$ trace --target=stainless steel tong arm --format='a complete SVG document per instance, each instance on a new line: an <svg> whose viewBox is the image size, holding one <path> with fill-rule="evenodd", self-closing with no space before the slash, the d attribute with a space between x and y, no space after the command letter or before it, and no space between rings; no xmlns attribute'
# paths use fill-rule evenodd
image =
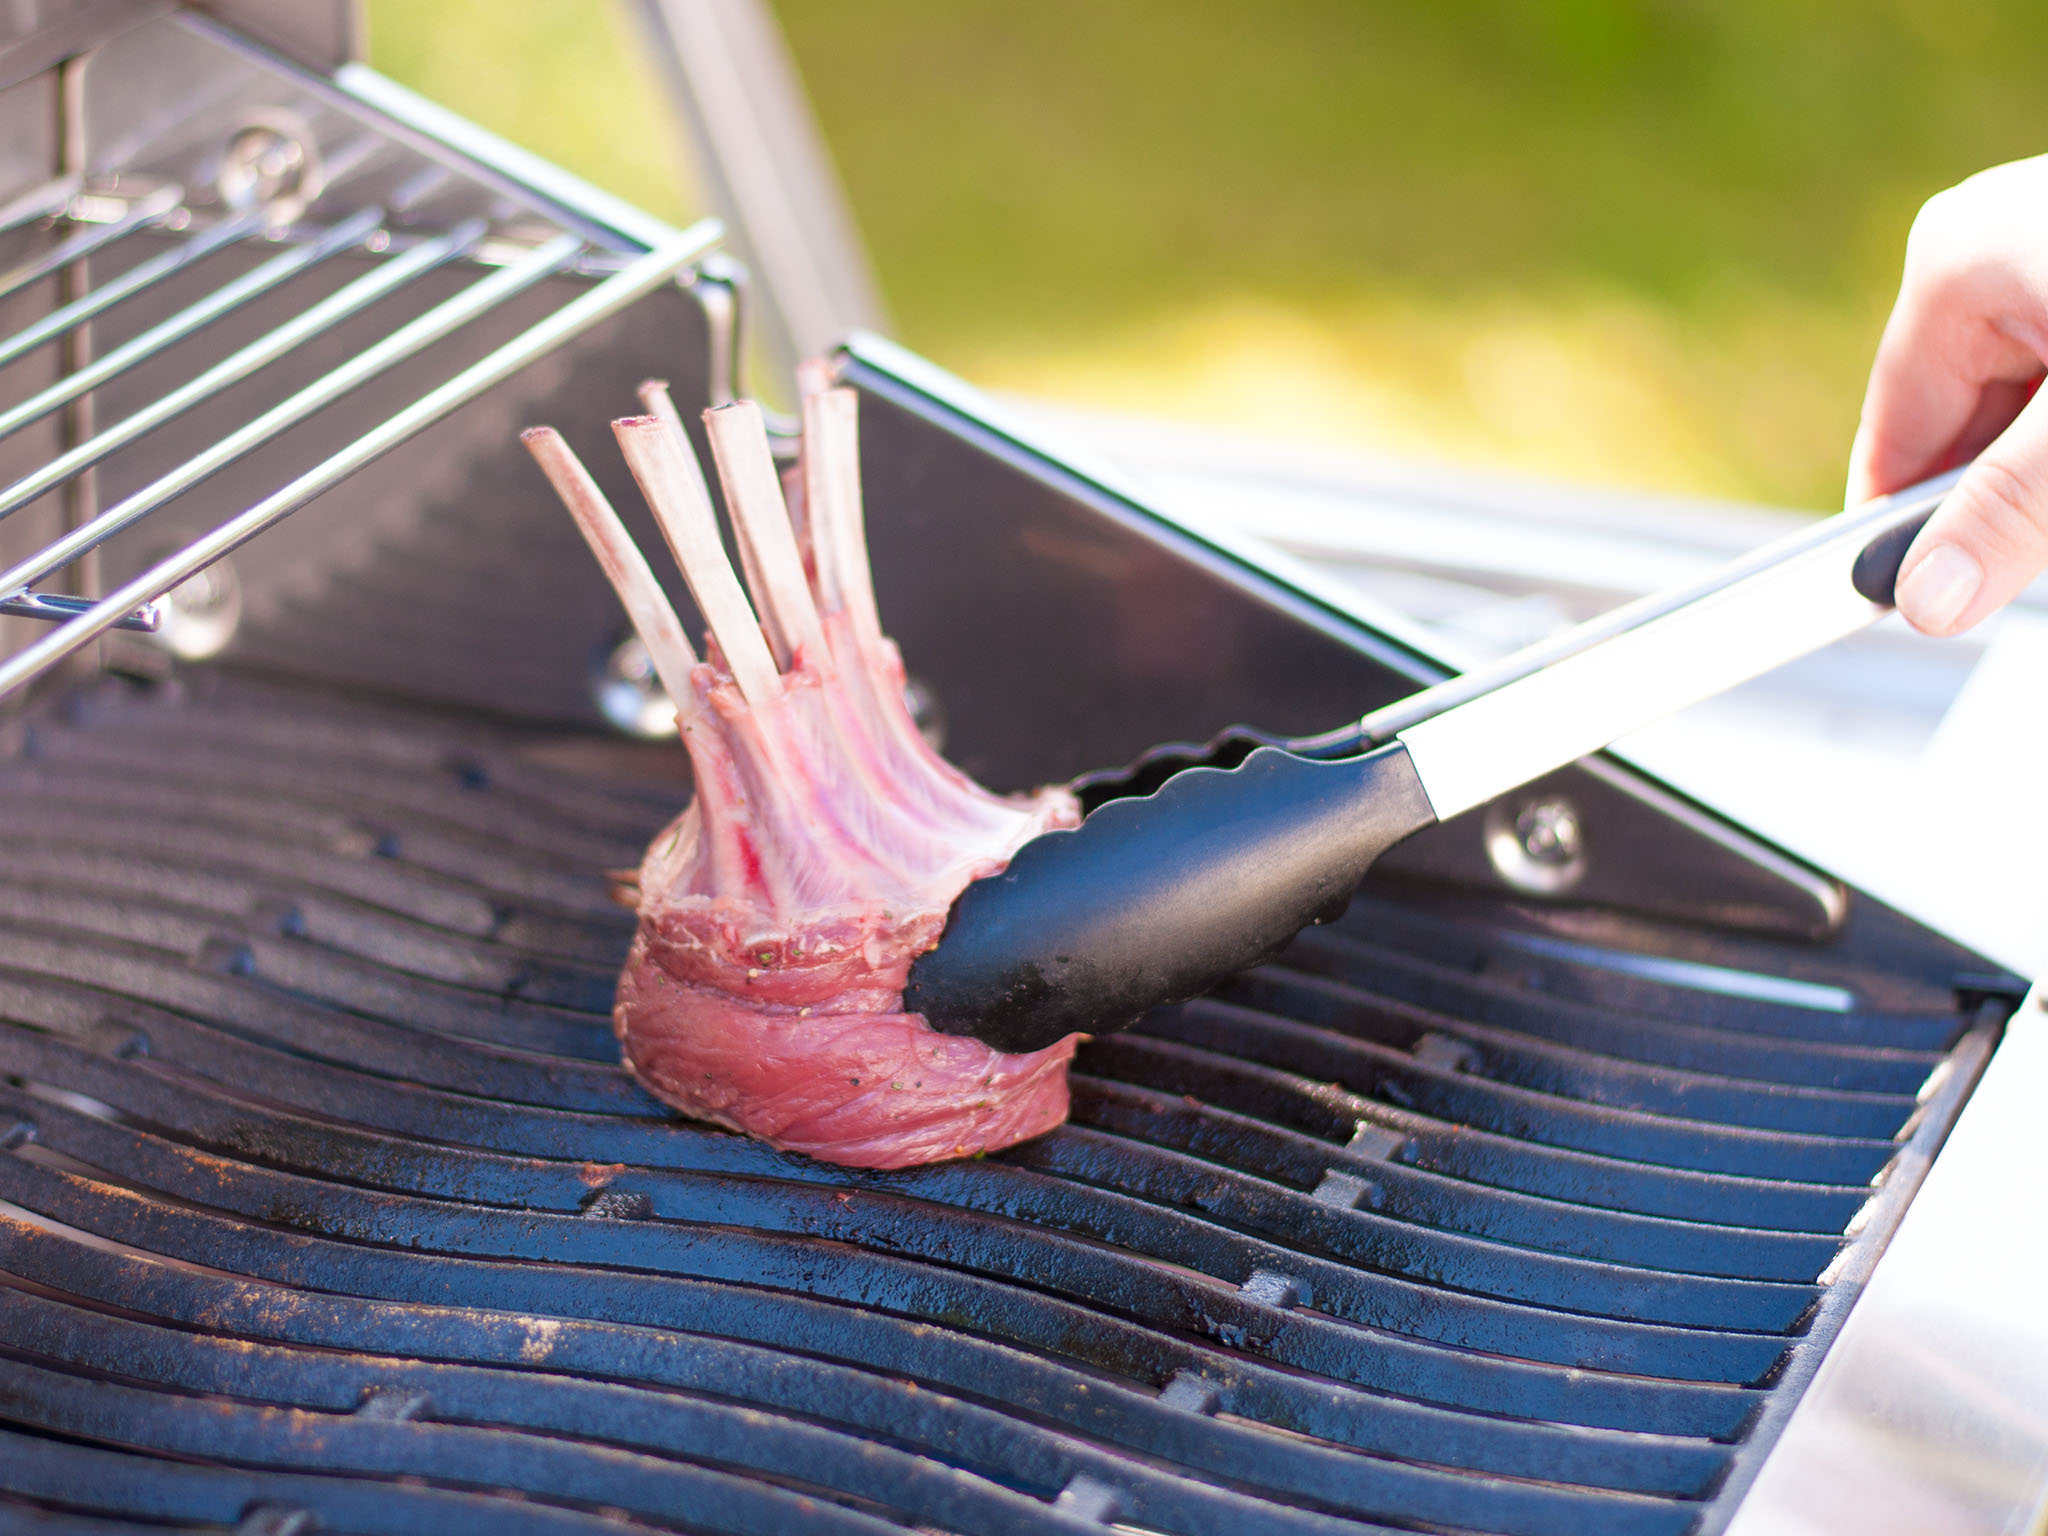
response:
<svg viewBox="0 0 2048 1536"><path fill-rule="evenodd" d="M1959 469L1832 517L1760 549L1689 588L1653 595L1513 654L1495 665L1453 678L1365 718L1363 728L1371 740L1398 739L1406 747L1438 818L1447 819L1657 720L1855 632L1889 612L1898 564L1909 542L1964 472Z"/></svg>

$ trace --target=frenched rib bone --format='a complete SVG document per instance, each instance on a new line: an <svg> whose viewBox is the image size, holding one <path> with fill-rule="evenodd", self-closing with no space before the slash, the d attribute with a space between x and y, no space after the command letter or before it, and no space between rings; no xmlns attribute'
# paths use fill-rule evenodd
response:
<svg viewBox="0 0 2048 1536"><path fill-rule="evenodd" d="M936 942L953 899L970 881L999 871L1026 840L1079 819L1072 796L1058 788L1016 798L992 795L943 760L919 732L904 700L902 661L879 625L864 536L855 396L810 364L801 373L803 436L793 518L758 406L744 401L706 411L704 420L746 582L733 572L703 474L666 385L651 381L638 391L645 415L615 421L612 430L710 631L705 659L696 659L648 566L566 442L546 427L524 438L595 552L672 696L695 778L695 798L649 848L638 877L638 932L620 981L614 1019L629 1070L676 1109L830 1161L887 1168L992 1150L1046 1131L1065 1118L1072 1038L1042 1052L1008 1056L971 1039L938 1034L901 1006L909 962Z"/></svg>
<svg viewBox="0 0 2048 1536"><path fill-rule="evenodd" d="M707 411L704 419L725 500L746 565L755 602L765 616L771 644L782 667L788 670L800 655L821 659L826 655L826 641L783 496L760 409L752 401L739 401Z"/></svg>
<svg viewBox="0 0 2048 1536"><path fill-rule="evenodd" d="M612 428L626 461L649 504L733 678L750 703L764 703L779 693L779 676L750 603L726 559L709 493L701 469L680 426L655 415L615 420Z"/></svg>
<svg viewBox="0 0 2048 1536"><path fill-rule="evenodd" d="M552 427L534 427L522 433L522 439L564 503L620 599L665 688L680 707L690 699L690 679L698 660L674 611L637 546L581 461Z"/></svg>

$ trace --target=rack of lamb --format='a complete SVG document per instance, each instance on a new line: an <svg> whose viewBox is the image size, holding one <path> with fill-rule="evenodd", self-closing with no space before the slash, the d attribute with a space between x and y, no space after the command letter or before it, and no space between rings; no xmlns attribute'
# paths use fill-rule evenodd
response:
<svg viewBox="0 0 2048 1536"><path fill-rule="evenodd" d="M813 364L805 368L800 461L786 502L758 406L745 400L706 411L705 421L746 585L728 562L707 484L665 385L642 385L643 415L613 422L615 437L707 623L706 656L700 661L640 551L562 436L543 426L522 434L611 581L672 700L695 780L695 798L649 847L636 879L637 932L618 984L614 1023L629 1071L677 1110L826 1161L882 1169L994 1151L1054 1128L1068 1113L1067 1071L1078 1036L1029 1054L1004 1054L974 1039L938 1033L901 1005L909 964L936 943L953 900L968 883L998 871L1033 836L1078 822L1078 805L1064 788L1013 798L990 794L940 758L918 732L904 700L901 658L879 626L865 547L854 396Z"/></svg>

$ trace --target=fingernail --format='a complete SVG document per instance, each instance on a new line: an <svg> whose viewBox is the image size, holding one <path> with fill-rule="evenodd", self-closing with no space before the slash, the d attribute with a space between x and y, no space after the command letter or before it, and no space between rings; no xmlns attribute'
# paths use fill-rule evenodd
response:
<svg viewBox="0 0 2048 1536"><path fill-rule="evenodd" d="M1944 635L1956 626L1982 586L1983 571L1975 559L1954 545L1941 544L1934 547L1912 565L1899 582L1895 593L1898 610L1918 629Z"/></svg>

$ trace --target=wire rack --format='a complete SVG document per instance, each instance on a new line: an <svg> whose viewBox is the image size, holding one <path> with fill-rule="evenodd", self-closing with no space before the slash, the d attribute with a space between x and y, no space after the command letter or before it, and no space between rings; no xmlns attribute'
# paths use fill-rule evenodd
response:
<svg viewBox="0 0 2048 1536"><path fill-rule="evenodd" d="M0 614L49 622L49 630L0 660L0 697L16 690L111 629L156 631L165 595L401 442L683 272L717 241L714 222L677 231L589 196L589 210L563 204L564 177L542 192L520 187L518 156L362 70L332 82L294 75L186 19L155 42L187 50L164 67L216 75L198 112L162 112L128 137L124 161L74 154L75 168L0 206L0 315L28 317L0 342L0 449L34 466L0 484L0 526L37 503L65 510L54 537L0 540ZM71 590L99 548L310 421L295 463L262 495L176 519L177 540L107 592ZM367 432L314 422L345 396L388 388L392 407ZM94 474L137 445L151 473L102 506ZM409 362L446 352L453 370L424 388ZM103 97L135 59L80 62L101 72ZM84 107L67 118L69 134L88 140L94 127ZM479 147L504 150L497 164L466 157ZM526 322L498 340L511 314Z"/></svg>

